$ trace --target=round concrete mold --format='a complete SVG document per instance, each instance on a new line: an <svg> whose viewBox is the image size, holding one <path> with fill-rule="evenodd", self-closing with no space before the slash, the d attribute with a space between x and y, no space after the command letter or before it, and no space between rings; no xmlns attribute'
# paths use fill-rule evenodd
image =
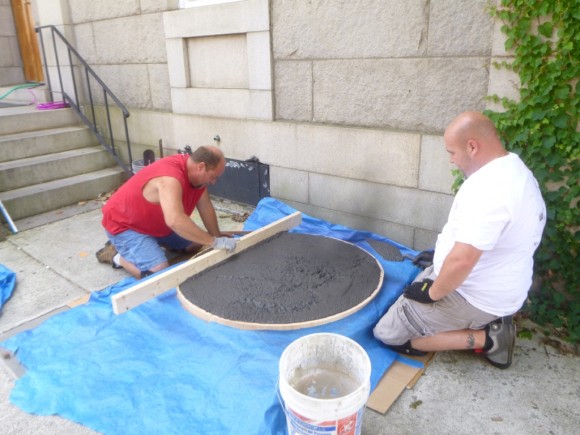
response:
<svg viewBox="0 0 580 435"><path fill-rule="evenodd" d="M372 255L353 244L337 239L320 236L283 232L188 279L178 287L178 296L185 309L203 319L243 329L261 329L280 330L305 328L323 324L343 318L359 310L371 301L381 288L384 274L382 267Z"/></svg>

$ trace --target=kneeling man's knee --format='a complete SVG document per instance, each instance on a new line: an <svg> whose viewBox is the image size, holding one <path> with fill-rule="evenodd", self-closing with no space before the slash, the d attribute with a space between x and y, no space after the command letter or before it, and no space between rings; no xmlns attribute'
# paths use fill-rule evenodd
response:
<svg viewBox="0 0 580 435"><path fill-rule="evenodd" d="M396 302L379 321L373 330L373 335L382 342L388 345L399 345L407 342L410 337L409 331L399 318L398 309L398 302Z"/></svg>

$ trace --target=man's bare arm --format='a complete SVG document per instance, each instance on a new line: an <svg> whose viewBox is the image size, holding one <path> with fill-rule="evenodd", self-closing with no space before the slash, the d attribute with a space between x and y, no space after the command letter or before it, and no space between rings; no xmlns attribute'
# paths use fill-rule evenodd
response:
<svg viewBox="0 0 580 435"><path fill-rule="evenodd" d="M207 189L200 198L196 207L203 222L208 232L213 236L218 237L222 235L220 231L217 216L209 195Z"/></svg>
<svg viewBox="0 0 580 435"><path fill-rule="evenodd" d="M182 189L178 180L171 177L160 177L150 181L147 187L153 187L152 191L156 191L157 197L163 211L165 222L172 230L180 236L188 240L205 245L211 245L215 238L197 226L185 212L182 203ZM145 196L149 200L155 197L155 194ZM144 191L144 195L149 192Z"/></svg>
<svg viewBox="0 0 580 435"><path fill-rule="evenodd" d="M430 297L434 300L439 300L457 289L463 282L471 272L479 260L483 252L469 244L456 242L454 246L445 259L440 272L437 278L429 290Z"/></svg>

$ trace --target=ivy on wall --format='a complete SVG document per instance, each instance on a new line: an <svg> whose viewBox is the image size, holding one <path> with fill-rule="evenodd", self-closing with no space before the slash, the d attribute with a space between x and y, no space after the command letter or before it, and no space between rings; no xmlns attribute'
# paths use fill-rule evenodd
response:
<svg viewBox="0 0 580 435"><path fill-rule="evenodd" d="M534 174L540 185L548 211L548 219L542 242L535 256L535 282L530 294L530 303L524 308L533 320L541 324L548 323L563 330L567 339L574 343L580 342L580 260L578 256L580 237L580 116L580 0L501 0L498 6L491 8L491 15L503 22L502 31L506 37L505 48L514 54L513 61L496 64L498 68L508 68L518 75L520 80L520 101L515 101L495 95L489 98L502 105L506 112L485 112L496 124L506 148L520 155Z"/></svg>

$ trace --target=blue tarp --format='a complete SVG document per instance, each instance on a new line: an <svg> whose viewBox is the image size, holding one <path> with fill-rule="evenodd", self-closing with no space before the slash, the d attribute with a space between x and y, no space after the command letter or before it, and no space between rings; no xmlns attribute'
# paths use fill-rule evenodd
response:
<svg viewBox="0 0 580 435"><path fill-rule="evenodd" d="M15 287L16 281L16 274L11 270L4 266L0 264L0 310L4 304L12 295Z"/></svg>
<svg viewBox="0 0 580 435"><path fill-rule="evenodd" d="M133 278L126 279L102 291L93 293L89 303L52 317L34 330L22 333L0 344L13 352L28 371L16 384L10 396L11 402L27 412L40 415L57 414L105 434L179 434L188 433L211 434L286 434L285 416L276 394L279 358L286 346L299 337L315 332L331 332L345 335L357 341L368 353L372 363L371 388L375 387L383 374L398 356L387 349L372 336L372 327L418 272L410 261L396 262L385 261L364 241L369 238L386 241L383 237L332 224L303 215L303 223L291 231L336 237L357 244L375 255L384 268L385 278L381 291L373 301L355 314L327 325L294 331L246 331L200 320L183 309L173 289L118 317L112 313L110 296L136 283ZM257 229L296 211L281 202L269 198L262 200L245 225L246 230ZM405 253L413 255L414 251L396 244Z"/></svg>

